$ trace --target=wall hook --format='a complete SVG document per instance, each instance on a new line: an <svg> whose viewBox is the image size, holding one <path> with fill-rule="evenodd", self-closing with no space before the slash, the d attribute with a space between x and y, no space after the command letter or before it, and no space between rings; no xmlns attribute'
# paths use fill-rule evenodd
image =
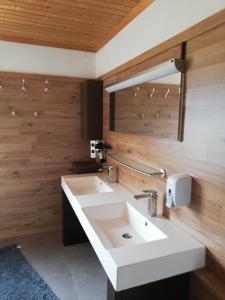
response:
<svg viewBox="0 0 225 300"><path fill-rule="evenodd" d="M28 91L26 84L26 81L23 77L22 82L22 84L21 91L26 92Z"/></svg>
<svg viewBox="0 0 225 300"><path fill-rule="evenodd" d="M13 111L9 114L13 117L16 117L16 113L17 112Z"/></svg>
<svg viewBox="0 0 225 300"><path fill-rule="evenodd" d="M170 89L168 87L166 94L165 92L164 98L166 98L167 99L170 93Z"/></svg>
<svg viewBox="0 0 225 300"><path fill-rule="evenodd" d="M33 116L37 118L40 116L40 113L36 111L36 112L33 113Z"/></svg>
<svg viewBox="0 0 225 300"><path fill-rule="evenodd" d="M140 88L141 87L137 86L136 90L133 95L135 98L137 96L138 92L140 89Z"/></svg>
<svg viewBox="0 0 225 300"><path fill-rule="evenodd" d="M181 88L179 86L178 93L178 98L177 98L179 101L181 93Z"/></svg>
<svg viewBox="0 0 225 300"><path fill-rule="evenodd" d="M159 113L155 113L154 116L155 119L159 119Z"/></svg>
<svg viewBox="0 0 225 300"><path fill-rule="evenodd" d="M144 119L145 117L144 113L137 113L138 120L139 119Z"/></svg>
<svg viewBox="0 0 225 300"><path fill-rule="evenodd" d="M49 84L48 80L45 80L45 84L44 93L48 93L49 91L49 89L48 84Z"/></svg>
<svg viewBox="0 0 225 300"><path fill-rule="evenodd" d="M152 98L155 92L155 88L154 87L150 93L150 98Z"/></svg>

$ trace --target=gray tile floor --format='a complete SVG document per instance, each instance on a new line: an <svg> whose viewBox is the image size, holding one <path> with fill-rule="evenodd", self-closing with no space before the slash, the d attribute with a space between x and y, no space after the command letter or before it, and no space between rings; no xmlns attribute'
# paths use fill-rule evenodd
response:
<svg viewBox="0 0 225 300"><path fill-rule="evenodd" d="M0 240L0 247L11 244L16 244L22 246L21 250L27 259L35 269L44 279L55 293L60 300L106 300L106 293L107 277L94 251L89 243L85 243L73 246L63 247L62 242L61 233L58 231L52 231L54 232L44 233L5 240Z"/></svg>

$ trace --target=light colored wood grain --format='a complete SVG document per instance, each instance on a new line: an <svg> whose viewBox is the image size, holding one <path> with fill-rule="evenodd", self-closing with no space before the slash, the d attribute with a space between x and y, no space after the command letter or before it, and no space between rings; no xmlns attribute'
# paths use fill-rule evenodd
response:
<svg viewBox="0 0 225 300"><path fill-rule="evenodd" d="M65 1L53 0L46 1L42 0L31 0L28 2L24 0L2 0L0 3L0 39L2 40L55 47L95 52L106 43L133 19L149 5L154 1L152 0L130 0L118 1L112 0L108 1L92 0L76 0L72 1L66 0Z"/></svg>
<svg viewBox="0 0 225 300"><path fill-rule="evenodd" d="M88 144L80 138L80 83L85 79L13 73L5 73L1 72L0 77L2 81L3 87L0 91L0 158L1 162L0 175L0 238L50 230L61 227L61 200L60 175L71 173L72 162L88 158ZM28 90L26 94L21 91L22 78L26 79ZM49 93L45 95L43 91L45 79L49 79ZM40 112L40 117L36 118L32 115L36 111ZM11 111L16 111L16 117L9 116Z"/></svg>
<svg viewBox="0 0 225 300"><path fill-rule="evenodd" d="M106 142L112 146L118 153L136 161L144 163L157 169L165 168L168 176L177 172L186 172L192 175L193 181L192 202L190 207L169 209L165 208L166 179L143 176L118 165L119 170L118 175L120 183L135 193L139 193L144 189L156 189L159 194L159 210L174 223L200 241L207 247L207 267L203 273L196 272L192 282L191 300L224 300L225 270L225 211L224 207L225 201L225 107L225 57L224 52L225 26L223 18L220 25L211 30L205 32L187 41L186 106L184 129L184 139L182 143L164 139L154 138L138 135L110 132L108 128L109 120L109 95L104 91L104 135ZM110 77L106 76L105 86L134 74L139 71L152 65L162 62L179 54L179 48L175 47L156 56L151 57L143 56L143 62L138 57L136 65L128 65L127 69L120 68L112 72ZM110 164L116 164L110 160ZM191 37L191 32L187 35Z"/></svg>

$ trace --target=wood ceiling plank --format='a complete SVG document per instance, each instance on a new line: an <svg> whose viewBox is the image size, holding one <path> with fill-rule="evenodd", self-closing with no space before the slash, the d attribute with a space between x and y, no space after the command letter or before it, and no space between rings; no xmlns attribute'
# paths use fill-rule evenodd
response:
<svg viewBox="0 0 225 300"><path fill-rule="evenodd" d="M129 11L131 9L138 4L136 3L135 3L128 5L126 1L121 2L116 4L111 1L110 2L99 0L78 0L74 1L66 0L63 1L59 0L39 0L39 5L43 7L48 8L54 6L55 8L58 4L59 7L69 7L69 9L81 9L85 11L87 10L94 11L99 13L100 12L112 14L119 15L124 17ZM16 3L14 0L13 2L18 4L18 5L22 4L27 4L27 0L16 0ZM29 0L29 4L37 5L37 0Z"/></svg>
<svg viewBox="0 0 225 300"><path fill-rule="evenodd" d="M126 26L128 22L144 9L147 5L151 4L153 0L126 0L122 1L116 0L62 0L1 0L0 5L0 38L5 40L56 47L95 52L100 46L105 44L107 40L121 30L123 26Z"/></svg>
<svg viewBox="0 0 225 300"><path fill-rule="evenodd" d="M23 7L27 8L31 10L41 11L45 11L47 10L47 6L43 4L42 5L40 1L36 1L35 3L24 2L15 0L16 1L10 0L1 0L1 4L7 6L12 9L18 9L19 7Z"/></svg>
<svg viewBox="0 0 225 300"><path fill-rule="evenodd" d="M31 18L42 23L45 22L47 26L48 23L58 24L62 26L66 25L67 26L71 26L82 27L88 31L92 28L95 28L102 32L107 31L107 26L103 27L102 25L97 23L89 22L83 20L79 21L78 22L73 20L73 18L58 18L54 16L50 15L44 16L46 15L40 14L35 13L37 12L30 11L29 13L26 11L20 11L16 10L12 12L11 10L6 8L2 8L0 3L0 14L1 12L7 14L8 14L9 18L13 17L14 16L19 16L24 19Z"/></svg>
<svg viewBox="0 0 225 300"><path fill-rule="evenodd" d="M4 14L3 15L0 11L0 23L3 24L11 23L16 24L16 26L24 25L28 25L32 26L36 28L42 28L47 31L51 31L50 30L62 32L67 35L68 34L71 36L78 34L82 34L85 36L93 38L100 38L104 36L104 33L100 32L98 29L91 27L88 31L82 27L78 26L74 26L68 27L67 25L62 27L62 26L57 24L49 23L44 22L38 23L32 17L30 18L22 18L14 16L13 18L9 18L9 16ZM0 28L0 33L2 30L2 28ZM29 31L29 27L27 31L28 33Z"/></svg>
<svg viewBox="0 0 225 300"><path fill-rule="evenodd" d="M98 22L101 20L103 24L108 24L112 19L114 22L118 22L119 21L121 17L114 14L109 15L101 13L93 12L88 12L86 9L85 14L82 10L76 10L57 7L50 7L48 11L48 13L49 13L56 16L67 17L73 17L75 20L79 18L86 19L88 19L94 22Z"/></svg>
<svg viewBox="0 0 225 300"><path fill-rule="evenodd" d="M108 18L107 16L106 18L107 12L102 12L97 10L93 11L88 11L87 9L83 9L78 7L73 8L72 6L66 6L62 3L60 4L56 3L52 6L51 4L47 5L47 1L45 5L40 5L35 1L36 2L32 2L13 0L1 0L1 5L6 5L12 9L13 10L19 10L26 9L29 11L34 11L34 10L38 13L51 13L53 14L68 17L66 16L78 17L82 17L86 18L88 17L94 20L99 19L97 18L102 18L106 19L106 23ZM119 19L125 15L124 13L122 14L118 14L108 11L108 13L111 19L115 19L115 20Z"/></svg>
<svg viewBox="0 0 225 300"><path fill-rule="evenodd" d="M116 16L124 17L129 11L131 9L123 5L120 9L109 7L103 4L105 3L99 4L95 3L97 2L92 1L92 6L88 3L85 4L83 1L77 1L72 3L69 1L65 1L48 0L49 5L50 9L51 7L62 8L68 9L76 12L77 11L83 10L83 12L88 13L93 13L99 15L103 13L104 14L108 14L109 16L114 15L118 15Z"/></svg>
<svg viewBox="0 0 225 300"><path fill-rule="evenodd" d="M5 9L0 9L0 15L10 20L10 19L14 19L29 20L33 20L34 22L38 22L42 24L58 26L62 26L63 27L65 26L71 28L71 29L75 27L78 28L82 29L86 29L86 31L88 31L92 29L100 31L101 27L105 32L107 30L100 25L91 23L92 24L86 23L85 26L81 23L58 19L53 17L45 18L44 16L40 16L31 13L28 15L22 12L18 11L13 12L13 15L9 10Z"/></svg>
<svg viewBox="0 0 225 300"><path fill-rule="evenodd" d="M124 0L123 3L122 1L123 5L129 6L131 9L137 5L140 1L141 0ZM106 0L103 2L107 3L105 2L109 3L109 2L114 5L121 5L121 2L120 0ZM86 1L90 3L93 0L83 0ZM101 3L101 0L97 0L100 1ZM81 0L79 0L81 1L83 1Z"/></svg>
<svg viewBox="0 0 225 300"><path fill-rule="evenodd" d="M128 11L134 7L135 6L136 6L139 1L132 2L130 1L117 1L119 2L113 1L109 1L95 0L94 3L94 5L103 7L111 9L116 9L122 11L124 11L124 9L127 9ZM76 0L76 3L84 3L87 5L92 6L93 4L93 0ZM61 0L53 0L51 1L55 1L59 2ZM69 0L65 0L67 1Z"/></svg>
<svg viewBox="0 0 225 300"><path fill-rule="evenodd" d="M47 31L43 29L39 28L33 28L28 31L30 32L27 32L30 26L31 25L22 25L18 30L18 25L17 27L15 22L14 25L8 24L10 23L5 24L1 24L1 22L0 22L2 30L2 34L8 30L21 35L19 36L28 36L32 36L36 38L44 38L44 37L50 41L55 41L59 40L62 42L73 42L74 40L75 39L69 36L71 35L65 36L65 33L57 31ZM90 38L90 36L86 36L82 34L76 34L79 38L78 42L85 42L94 45L95 43L95 38Z"/></svg>
<svg viewBox="0 0 225 300"><path fill-rule="evenodd" d="M1 34L6 35L6 33L12 32L14 34L18 34L18 36L22 37L33 38L38 38L45 37L46 42L47 41L57 41L64 42L68 44L70 43L77 44L85 42L86 43L91 45L91 48L95 43L95 39L90 39L89 36L87 37L80 35L79 34L79 39L76 40L75 41L73 37L67 36L58 32L57 31L53 33L52 31L50 32L42 30L41 29L37 30L36 28L32 29L28 32L27 33L27 28L29 28L29 25L24 25L19 28L15 24L13 25L9 24L5 25L6 24L0 24L2 30Z"/></svg>
<svg viewBox="0 0 225 300"><path fill-rule="evenodd" d="M64 15L60 13L60 10L54 13L47 11L49 12L42 12L34 10L30 10L29 8L24 7L10 8L7 5L0 3L0 10L2 8L10 10L11 10L12 15L15 11L23 12L24 14L28 14L32 13L38 16L42 16L42 17L47 19L50 17L57 19L66 20L73 22L76 22L83 23L85 27L85 23L92 24L98 24L106 27L106 23L107 21L107 25L111 27L115 24L115 20L111 19L109 19L106 17L97 18L96 16L92 16L75 14L68 13L68 15L64 14Z"/></svg>
<svg viewBox="0 0 225 300"><path fill-rule="evenodd" d="M63 25L63 26L59 24L55 25L54 24L53 22L49 23L50 22L46 23L45 21L37 24L41 26L49 29L53 28L57 30L61 30L65 31L66 34L68 34L68 32L72 35L76 34L77 33L89 34L90 36L93 35L97 38L95 39L102 38L104 35L105 30L104 32L103 32L93 26L88 29L90 30L87 30L81 26L77 26ZM25 19L20 17L14 16L15 17L9 19L8 15L2 14L0 11L0 20L5 21L5 22L10 21L17 22L19 25L20 21L22 25L23 22L34 23L36 22L32 17L28 18ZM2 31L1 27L0 29L0 33Z"/></svg>

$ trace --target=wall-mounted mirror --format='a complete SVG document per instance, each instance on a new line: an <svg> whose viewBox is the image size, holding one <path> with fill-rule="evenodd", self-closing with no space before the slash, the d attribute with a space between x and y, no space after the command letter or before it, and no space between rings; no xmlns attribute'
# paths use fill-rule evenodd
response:
<svg viewBox="0 0 225 300"><path fill-rule="evenodd" d="M110 130L112 131L142 135L151 136L182 141L183 113L183 82L184 60L173 60L155 67L126 80L105 88L110 94ZM136 83L133 86L132 82Z"/></svg>

